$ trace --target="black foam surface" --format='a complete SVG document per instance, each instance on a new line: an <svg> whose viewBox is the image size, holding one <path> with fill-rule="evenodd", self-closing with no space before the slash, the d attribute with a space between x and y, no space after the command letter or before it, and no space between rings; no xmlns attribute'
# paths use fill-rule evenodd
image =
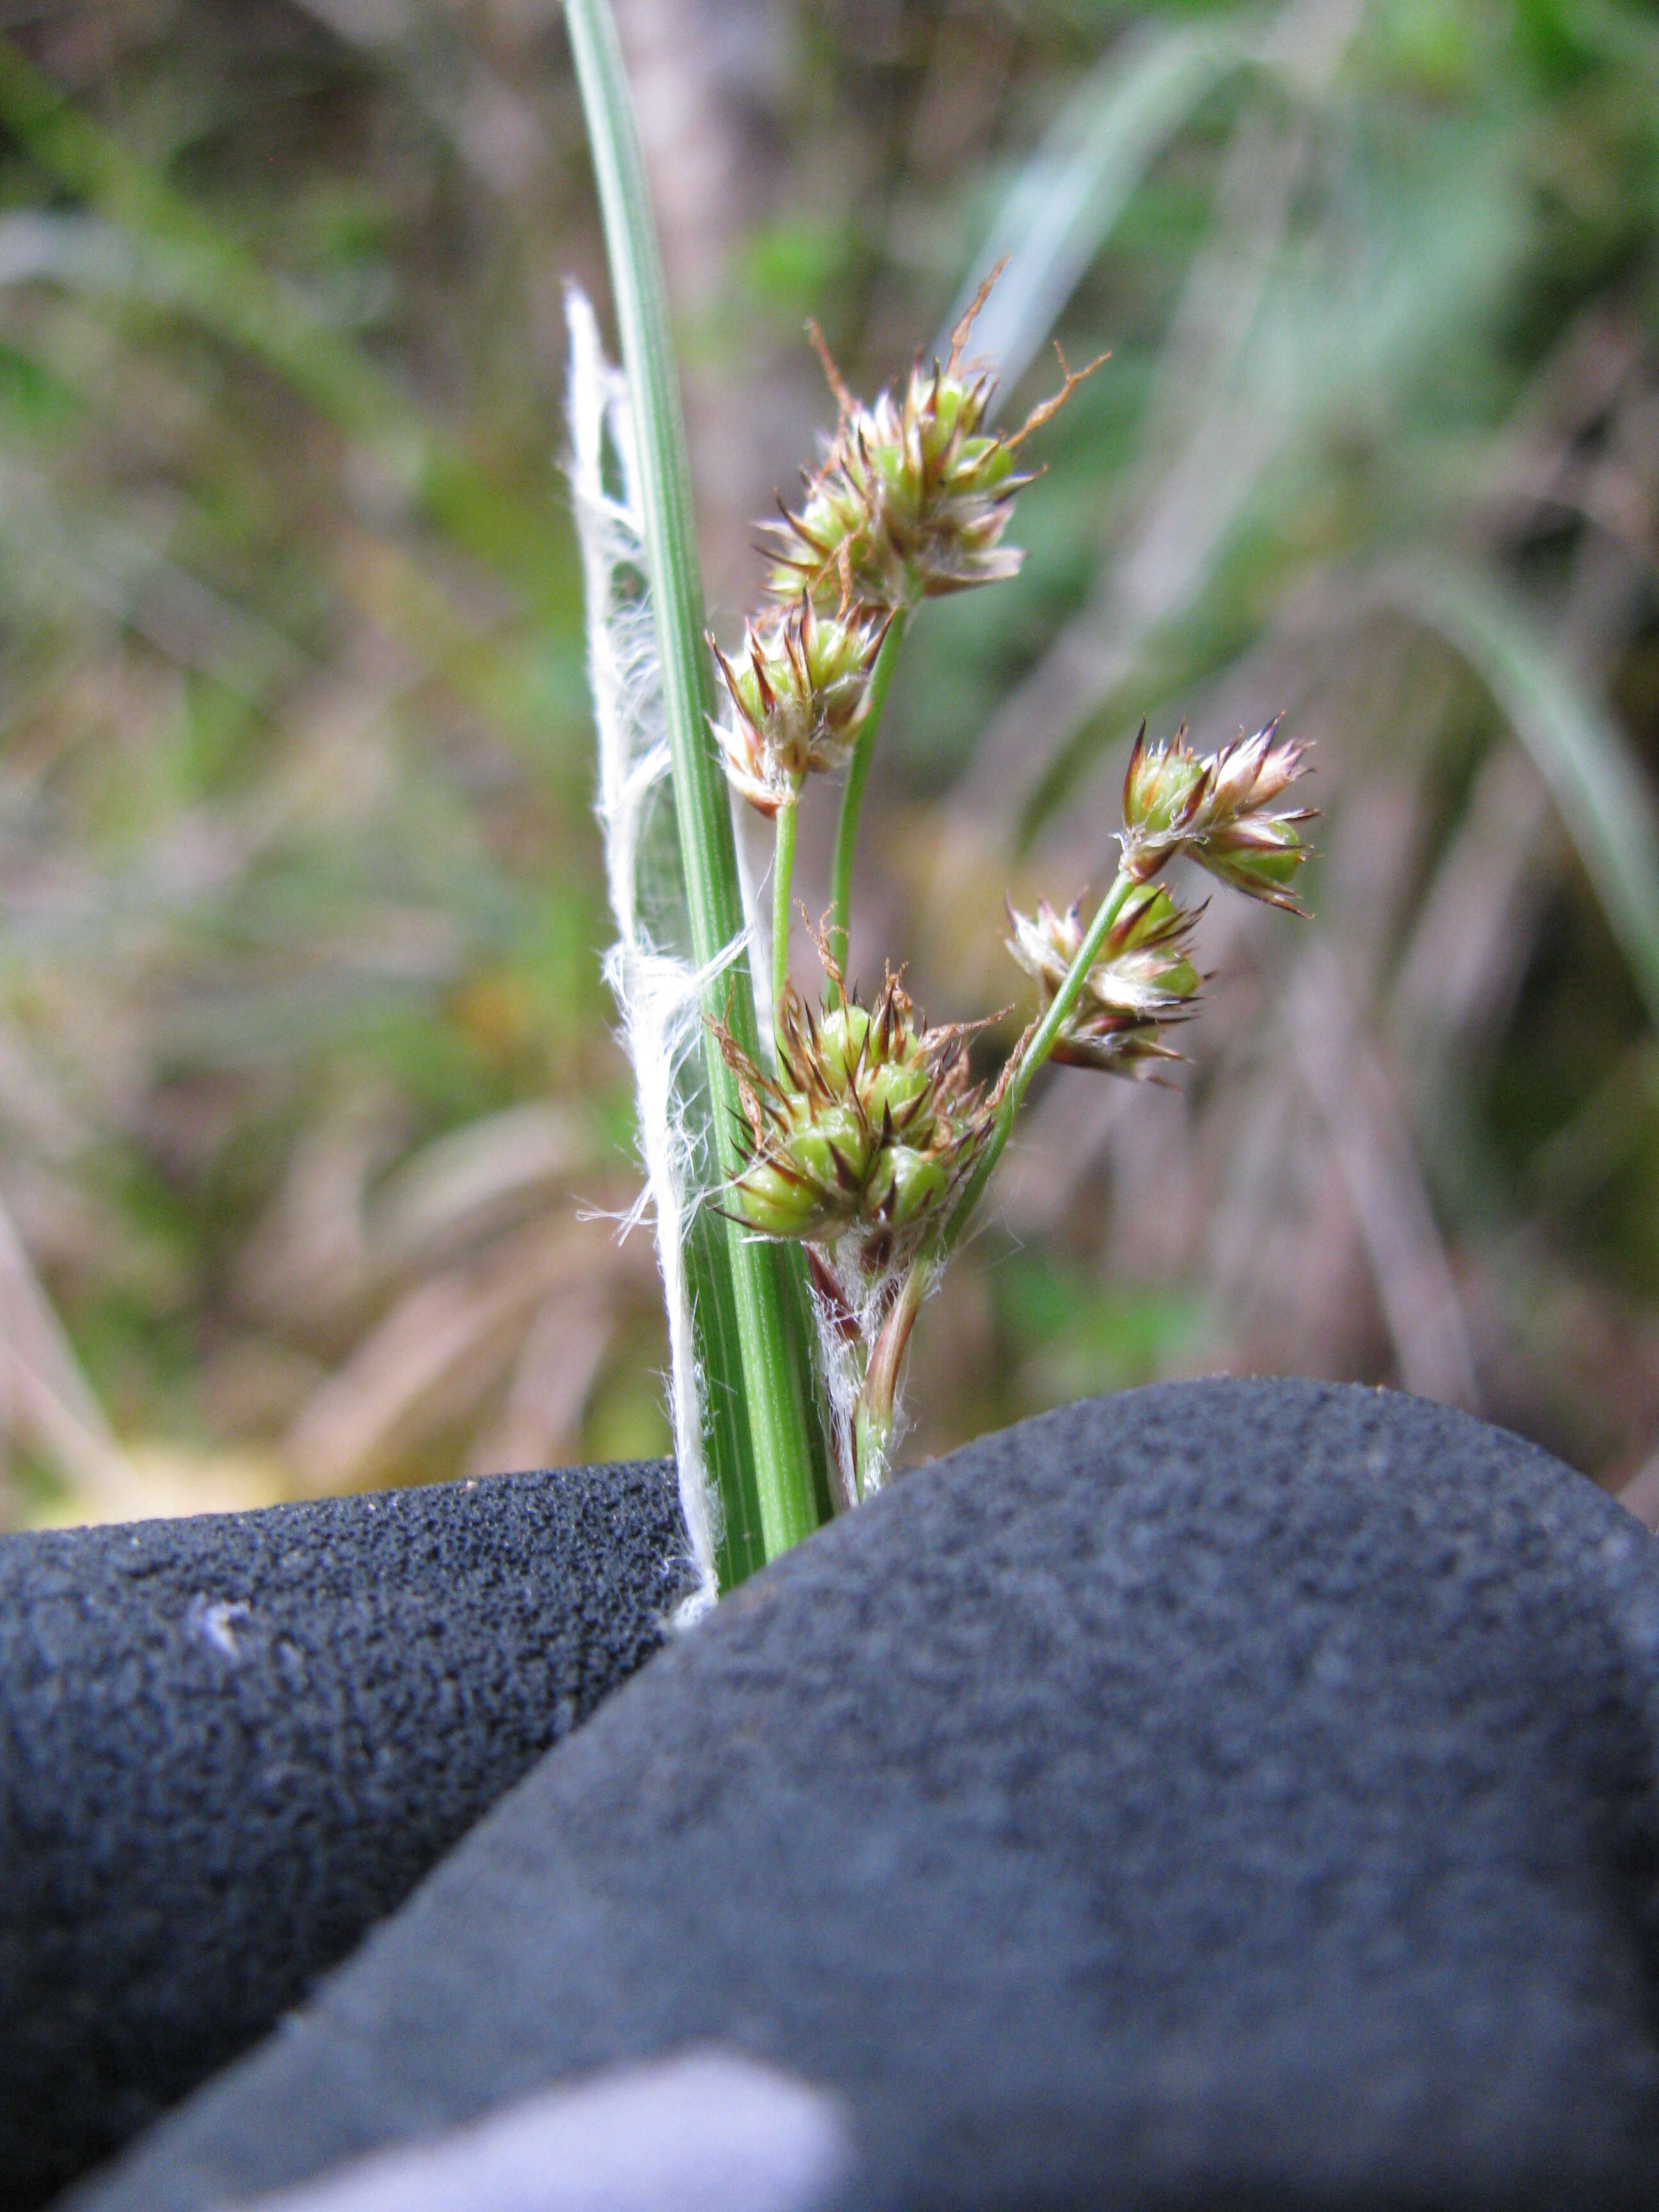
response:
<svg viewBox="0 0 1659 2212"><path fill-rule="evenodd" d="M685 1589L683 1534L670 1462L500 1478L239 1514L0 1539L0 2207L37 2206L266 2032L536 1759L659 1646L664 1614Z"/></svg>
<svg viewBox="0 0 1659 2212"><path fill-rule="evenodd" d="M1589 1484L1536 1449L1464 1417L1393 1395L1297 1382L1219 1382L1158 1388L1046 1416L919 1472L769 1571L631 1683L516 1788L300 2016L70 2202L82 2212L202 2212L465 2120L552 2081L701 2041L735 2047L837 2093L851 2109L862 2163L841 2207L1158 2209L1158 2212L1650 2207L1659 2201L1655 1688L1659 1676L1659 1563L1654 1540Z"/></svg>

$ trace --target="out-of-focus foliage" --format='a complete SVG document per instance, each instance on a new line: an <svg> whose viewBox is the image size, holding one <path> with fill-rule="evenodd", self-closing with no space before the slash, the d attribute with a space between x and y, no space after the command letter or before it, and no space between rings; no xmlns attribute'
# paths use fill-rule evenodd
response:
<svg viewBox="0 0 1659 2212"><path fill-rule="evenodd" d="M815 313L854 384L872 391L933 337L1000 217L1048 210L1053 253L998 326L1028 369L1010 407L1048 387L1050 319L1070 358L1114 357L1043 435L1048 477L1021 500L1022 578L914 626L868 809L854 971L901 955L932 1018L974 1015L1015 996L1000 911L1109 874L1115 781L1139 715L1212 744L1279 710L1318 749L1316 922L1291 933L1218 902L1199 940L1212 1000L1168 1091L1053 1075L1006 1170L1001 1214L957 1265L916 1342L914 1452L1080 1391L1230 1365L1397 1381L1512 1422L1614 1484L1638 1474L1659 1430L1659 957L1650 793L1659 745L1659 27L1620 0L1296 0L1279 8L641 0L620 6L681 319L711 599L726 643L760 573L749 530L831 414L799 325ZM32 16L0 56L0 1301L8 1517L156 1509L661 1446L661 1339L649 1249L594 1217L631 1197L626 1083L598 976L603 917L574 555L560 476L563 277L601 288L590 182L555 0L184 0L138 9L68 0ZM828 854L803 851L802 896L823 905Z"/></svg>
<svg viewBox="0 0 1659 2212"><path fill-rule="evenodd" d="M172 1505L657 1443L653 1287L649 1255L581 1211L627 1202L626 1090L607 1037L576 565L557 479L562 343L557 278L592 258L589 200L556 20L524 27L499 58L448 17L244 6L56 9L0 60L0 121L8 131L0 238L0 827L4 860L0 1045L14 1513L43 1504L122 1510L151 1495Z"/></svg>

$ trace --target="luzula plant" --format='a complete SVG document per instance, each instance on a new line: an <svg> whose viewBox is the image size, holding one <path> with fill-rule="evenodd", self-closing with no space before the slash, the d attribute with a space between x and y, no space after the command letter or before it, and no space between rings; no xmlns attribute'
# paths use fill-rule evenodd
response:
<svg viewBox="0 0 1659 2212"><path fill-rule="evenodd" d="M886 1473L908 1338L927 1291L969 1223L1030 1082L1045 1060L1132 1076L1178 1056L1166 1032L1191 1012L1201 983L1189 954L1194 917L1156 877L1181 854L1252 896L1291 908L1307 811L1277 805L1301 769L1299 749L1280 741L1276 725L1203 757L1180 734L1164 745L1137 739L1124 785L1121 864L1114 884L1086 927L1079 902L1060 916L1042 902L1034 920L1011 908L1010 953L1038 986L1039 1013L991 1088L969 1081L964 1029L927 1030L892 970L871 1010L847 992L844 977L852 855L862 793L894 654L911 613L925 599L997 582L1016 573L1021 553L1004 540L1015 493L1030 482L1014 455L1090 370L1073 375L1010 437L985 428L995 381L967 357L987 283L956 327L946 362L914 367L902 397L886 392L869 408L853 399L816 334L840 412L837 430L799 509L775 526L783 550L770 579L779 611L751 623L738 664L716 653L731 703L719 740L733 791L773 820L775 1058L765 1069L722 1027L719 1042L737 1080L746 1126L746 1162L723 1202L753 1235L800 1242L809 1255L834 1442L836 1503L851 1506L878 1487ZM787 977L795 812L809 779L848 763L829 929L818 949L826 988L816 1009Z"/></svg>
<svg viewBox="0 0 1659 2212"><path fill-rule="evenodd" d="M975 1082L968 1061L973 1027L927 1028L891 968L868 1006L846 983L848 908L862 802L893 671L908 624L929 599L1002 581L1021 561L1006 538L1030 440L1098 363L1073 374L1011 434L992 428L994 377L968 357L984 287L955 329L944 362L916 363L902 386L865 407L848 390L815 329L838 422L798 507L775 525L767 601L730 657L705 641L685 445L659 255L619 48L605 0L565 0L592 148L623 356L620 374L605 363L587 302L571 296L573 484L583 545L607 868L619 938L608 963L635 1071L641 1141L669 1310L676 1455L701 1604L884 1482L894 1443L905 1359L920 1309L971 1221L1034 1078L1048 1060L1135 1077L1160 1068L1201 987L1189 950L1194 919L1162 876L1182 856L1251 897L1292 909L1307 811L1284 802L1302 764L1275 725L1202 756L1184 738L1134 747L1124 787L1120 866L1095 910L1010 912L1009 951L1036 987L1036 1012L994 1080ZM806 994L788 976L796 823L810 792L842 775L827 921L817 941L823 987ZM746 907L731 815L735 801L773 827L770 1046L763 1044L746 951L759 931Z"/></svg>

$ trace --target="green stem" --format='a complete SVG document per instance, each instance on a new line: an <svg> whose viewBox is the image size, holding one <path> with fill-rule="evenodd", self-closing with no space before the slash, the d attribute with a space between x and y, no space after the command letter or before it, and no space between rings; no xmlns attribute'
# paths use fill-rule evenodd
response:
<svg viewBox="0 0 1659 2212"><path fill-rule="evenodd" d="M1051 1054L1111 927L1134 885L1134 879L1120 868L1046 1014L1031 1036L1000 1099L988 1141L933 1253L940 1257L951 1252L964 1231L1010 1135L1016 1115L1033 1078Z"/></svg>
<svg viewBox="0 0 1659 2212"><path fill-rule="evenodd" d="M1036 1073L1049 1057L1115 918L1133 887L1133 880L1120 869L1050 1006L1024 1049L1001 1098L989 1136L960 1199L943 1229L915 1257L872 1352L854 1417L855 1480L862 1498L872 1468L885 1465L902 1371L910 1338L930 1279L966 1228L1010 1135L1018 1110Z"/></svg>
<svg viewBox="0 0 1659 2212"><path fill-rule="evenodd" d="M872 1475L878 1482L887 1464L900 1378L909 1341L933 1270L933 1261L924 1255L912 1265L872 1347L854 1419L855 1484L860 1501L869 1493Z"/></svg>
<svg viewBox="0 0 1659 2212"><path fill-rule="evenodd" d="M907 610L902 605L893 612L871 675L867 706L857 738L844 791L833 854L829 945L835 961L844 973L847 961L852 871L863 799L871 769L878 732L907 619Z"/></svg>
<svg viewBox="0 0 1659 2212"><path fill-rule="evenodd" d="M870 1476L878 1465L884 1471L890 1437L891 1410L890 1407L884 1419L860 1399L854 1413L854 1481L856 1498L861 1504L868 1493Z"/></svg>
<svg viewBox="0 0 1659 2212"><path fill-rule="evenodd" d="M779 809L775 820L771 941L772 1000L775 1036L787 982L791 898L798 817L798 794L793 793Z"/></svg>
<svg viewBox="0 0 1659 2212"><path fill-rule="evenodd" d="M619 44L606 0L566 0L566 16L592 147L626 374L635 408L639 486L671 755L676 817L693 954L700 967L711 968L744 927L729 799L708 736L714 703L704 622L685 437L659 249ZM723 1221L737 1325L740 1373L708 1376L708 1421L747 1428L766 1555L773 1558L818 1525L808 1433L805 1379L792 1358L783 1275L776 1251ZM745 965L738 961L712 979L705 994L702 1057L714 1162L726 1182L739 1173L740 1101L709 1024L722 1018L751 1060L759 1051L753 998Z"/></svg>

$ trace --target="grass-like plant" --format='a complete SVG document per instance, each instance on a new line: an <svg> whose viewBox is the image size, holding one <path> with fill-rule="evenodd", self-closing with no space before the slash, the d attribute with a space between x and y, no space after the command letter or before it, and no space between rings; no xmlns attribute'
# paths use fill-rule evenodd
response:
<svg viewBox="0 0 1659 2212"><path fill-rule="evenodd" d="M880 1488L891 1462L907 1352L920 1310L972 1220L1036 1073L1049 1060L1137 1076L1173 1056L1164 1031L1190 1013L1201 983L1189 953L1194 919L1161 878L1180 856L1251 896L1291 909L1307 811L1281 804L1302 763L1275 724L1204 756L1185 740L1135 744L1124 783L1120 866L1094 911L1011 913L1010 953L1036 986L1040 1009L994 1081L975 1082L968 1065L972 1026L927 1027L892 967L869 1006L847 982L849 911L861 808L894 667L908 626L930 599L996 584L1020 565L1006 536L1030 441L1097 363L1073 374L1013 433L990 428L994 378L969 357L988 279L957 321L946 355L866 406L850 393L815 331L839 419L799 506L781 521L766 602L729 658L705 637L684 440L659 255L618 46L605 0L568 0L567 12L596 162L623 356L622 381L609 383L584 302L573 312L573 416L612 896L622 937L611 965L635 1067L676 1361L675 1425L688 1522L709 1593ZM823 989L803 994L788 974L798 812L813 786L842 772L829 913L817 942ZM744 909L728 793L774 825L767 1048L744 952L762 927ZM652 837L650 805L672 800L675 839ZM816 1346L800 1324L809 1294Z"/></svg>

